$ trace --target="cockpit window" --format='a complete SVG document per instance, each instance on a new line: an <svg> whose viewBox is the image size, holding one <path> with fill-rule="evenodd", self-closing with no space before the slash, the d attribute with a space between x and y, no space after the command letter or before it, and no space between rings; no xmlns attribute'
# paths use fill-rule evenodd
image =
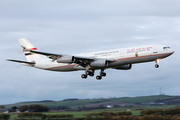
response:
<svg viewBox="0 0 180 120"><path fill-rule="evenodd" d="M163 49L170 49L170 47L163 47Z"/></svg>

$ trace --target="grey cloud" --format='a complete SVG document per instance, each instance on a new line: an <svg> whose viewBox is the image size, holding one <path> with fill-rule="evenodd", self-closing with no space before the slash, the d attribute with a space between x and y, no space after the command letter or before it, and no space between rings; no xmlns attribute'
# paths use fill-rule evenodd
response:
<svg viewBox="0 0 180 120"><path fill-rule="evenodd" d="M126 0L127 1L118 0L108 1L110 0L86 1L79 0L75 1L60 1L52 0L54 1L44 0L40 0L35 2L19 0L20 1L1 1L1 9L3 10L3 14L2 15L6 17L15 17L20 18L23 16L25 16L30 19L35 18L44 19L42 18L51 19L59 19L57 18L64 19L62 18L72 19L72 18L76 19L79 17L84 19L85 18L90 18L101 16L116 16L114 15L121 16L169 16L179 16L179 12L175 12L180 9L178 5L180 2L177 0L172 0L171 2L168 0L158 0L160 1L153 0L149 1L139 0L138 1Z"/></svg>

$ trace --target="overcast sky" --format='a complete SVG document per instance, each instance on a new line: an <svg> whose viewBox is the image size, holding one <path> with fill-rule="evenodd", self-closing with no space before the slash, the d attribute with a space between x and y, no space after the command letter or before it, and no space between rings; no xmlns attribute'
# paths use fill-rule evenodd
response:
<svg viewBox="0 0 180 120"><path fill-rule="evenodd" d="M118 97L129 97L153 95L159 95L159 85L162 85L163 93L170 95L180 95L180 56L180 1L178 0L37 0L0 0L0 104L7 104L25 101L40 100L61 100L69 98L83 98ZM106 70L107 76L100 81L97 81L95 77L89 77L85 80L80 77L85 71L71 72L53 72L27 67L17 63L8 62L4 59L11 59L26 60L18 41L19 38L26 38L41 51L53 53L73 54L89 52L142 45L153 44L160 44L167 45L176 51L173 55L160 61L160 69L154 69L155 62L137 64L133 65L132 69L128 71L116 70L110 69ZM96 74L100 73L96 70Z"/></svg>

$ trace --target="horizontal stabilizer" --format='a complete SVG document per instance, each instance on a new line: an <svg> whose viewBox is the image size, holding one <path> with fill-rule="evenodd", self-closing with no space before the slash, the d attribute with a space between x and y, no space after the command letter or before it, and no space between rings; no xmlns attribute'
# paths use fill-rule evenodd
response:
<svg viewBox="0 0 180 120"><path fill-rule="evenodd" d="M35 65L35 62L29 62L17 60L12 60L8 59L7 61L18 62L19 63L23 63L31 65Z"/></svg>

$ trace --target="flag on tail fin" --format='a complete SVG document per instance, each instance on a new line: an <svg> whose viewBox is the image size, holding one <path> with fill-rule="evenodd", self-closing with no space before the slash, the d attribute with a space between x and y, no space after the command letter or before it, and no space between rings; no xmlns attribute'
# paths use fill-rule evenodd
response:
<svg viewBox="0 0 180 120"><path fill-rule="evenodd" d="M20 38L22 39L18 39L20 44L23 49L23 51L25 55L28 62L31 62L42 57L41 55L35 54L30 52L29 50L37 50L37 48L32 45L26 38Z"/></svg>

